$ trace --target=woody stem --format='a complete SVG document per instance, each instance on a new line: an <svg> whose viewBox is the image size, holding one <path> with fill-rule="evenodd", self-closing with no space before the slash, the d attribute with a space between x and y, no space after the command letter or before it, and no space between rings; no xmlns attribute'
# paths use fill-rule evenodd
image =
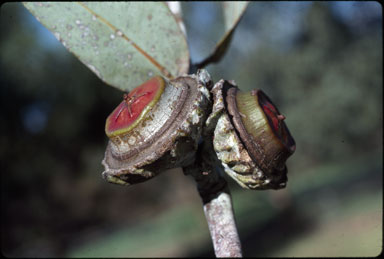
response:
<svg viewBox="0 0 384 259"><path fill-rule="evenodd" d="M198 190L203 202L203 207L210 233L216 257L242 257L241 245L235 221L231 196L226 181L215 169L214 163L206 156L207 150L213 150L209 146L211 142L204 141L206 142L199 147L195 164L189 167L183 168L185 174L190 174L196 181Z"/></svg>

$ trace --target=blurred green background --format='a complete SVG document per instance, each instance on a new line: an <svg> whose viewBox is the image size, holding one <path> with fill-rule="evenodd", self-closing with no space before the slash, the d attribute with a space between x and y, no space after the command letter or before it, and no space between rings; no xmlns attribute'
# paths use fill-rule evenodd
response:
<svg viewBox="0 0 384 259"><path fill-rule="evenodd" d="M383 118L383 73L382 6L377 2L252 2L235 32L231 47L221 63L206 67L214 79L234 79L243 90L262 88L287 118L286 122L297 143L297 151L288 161L288 186L280 191L251 191L242 189L229 179L244 256L375 256L381 253L383 244L382 222ZM121 100L122 92L104 84L71 54L19 3L7 3L1 6L0 23L0 150L1 172L1 250L4 255L14 257L181 257L214 255L200 199L192 179L175 170L164 173L150 181L126 188L106 183L101 177L101 162L107 142L104 132L105 119ZM193 62L198 62L208 55L223 31L220 9L212 2L182 3Z"/></svg>

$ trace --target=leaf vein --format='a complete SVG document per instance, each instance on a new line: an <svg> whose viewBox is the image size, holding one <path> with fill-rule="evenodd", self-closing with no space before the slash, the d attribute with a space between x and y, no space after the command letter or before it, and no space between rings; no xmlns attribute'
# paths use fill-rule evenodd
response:
<svg viewBox="0 0 384 259"><path fill-rule="evenodd" d="M151 56L145 51L141 48L133 41L125 35L122 31L118 29L104 18L95 12L83 3L79 2L76 2L93 15L102 22L112 29L115 33L119 32L119 36L123 38L129 43L140 53L146 58L155 66L159 69L164 76L168 78L173 78L172 74L164 67L160 64Z"/></svg>

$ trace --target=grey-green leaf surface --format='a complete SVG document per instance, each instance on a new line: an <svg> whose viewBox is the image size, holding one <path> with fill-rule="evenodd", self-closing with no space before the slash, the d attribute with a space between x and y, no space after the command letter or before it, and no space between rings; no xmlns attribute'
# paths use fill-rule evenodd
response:
<svg viewBox="0 0 384 259"><path fill-rule="evenodd" d="M197 68L202 68L206 66L211 63L215 63L219 62L226 52L229 46L234 32L249 3L245 1L226 1L222 3L222 7L224 20L225 30L224 36L220 39L211 55L195 66L199 67Z"/></svg>
<svg viewBox="0 0 384 259"><path fill-rule="evenodd" d="M108 84L124 91L129 91L155 75L160 75L170 78L189 72L189 52L185 37L181 31L174 16L164 2L25 2L24 5L44 26L48 28L65 47L76 56L101 79Z"/></svg>
<svg viewBox="0 0 384 259"><path fill-rule="evenodd" d="M239 21L246 9L249 3L250 2L244 1L226 1L222 2L224 20L226 32L226 34L230 31L237 25Z"/></svg>

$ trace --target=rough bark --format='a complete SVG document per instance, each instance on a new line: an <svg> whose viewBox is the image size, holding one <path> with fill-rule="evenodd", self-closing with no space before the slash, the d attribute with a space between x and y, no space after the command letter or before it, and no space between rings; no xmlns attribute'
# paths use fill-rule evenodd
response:
<svg viewBox="0 0 384 259"><path fill-rule="evenodd" d="M195 180L197 184L197 188L202 199L204 212L206 217L216 257L242 257L241 245L236 225L230 192L229 191L226 180L221 176L219 171L215 170L215 165L217 162L211 154L212 146L212 141L205 141L200 146L197 155L196 160L194 165L184 168L184 173L192 176Z"/></svg>
<svg viewBox="0 0 384 259"><path fill-rule="evenodd" d="M210 232L213 243L214 248L216 257L242 257L241 245L238 234L237 230L233 211L232 206L231 195L226 192L220 192L217 197L213 199L209 202L204 205L204 210Z"/></svg>

